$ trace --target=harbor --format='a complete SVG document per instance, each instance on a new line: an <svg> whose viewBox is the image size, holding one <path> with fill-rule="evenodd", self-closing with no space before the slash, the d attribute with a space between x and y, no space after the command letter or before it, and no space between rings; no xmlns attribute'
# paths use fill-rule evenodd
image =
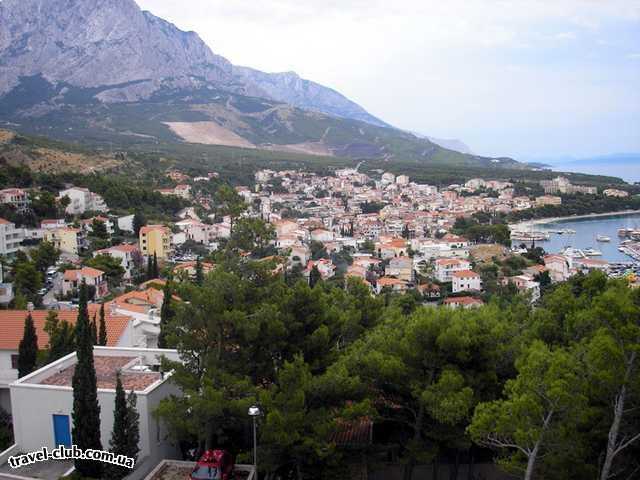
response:
<svg viewBox="0 0 640 480"><path fill-rule="evenodd" d="M610 262L612 265L616 263L633 265L640 264L640 211L606 214L597 214L585 216L534 220L510 226L512 233L512 240L515 245L522 243L529 245L533 243L539 244L547 253L560 253L568 249L570 253L575 253L582 258L592 257Z"/></svg>

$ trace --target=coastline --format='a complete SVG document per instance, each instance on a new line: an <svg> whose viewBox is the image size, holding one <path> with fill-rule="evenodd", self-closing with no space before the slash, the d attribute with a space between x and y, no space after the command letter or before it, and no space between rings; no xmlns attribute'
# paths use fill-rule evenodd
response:
<svg viewBox="0 0 640 480"><path fill-rule="evenodd" d="M629 215L640 214L640 210L623 210L625 211L598 213L560 217L553 217L528 220L514 224L508 225L510 230L526 230L538 225L544 225L561 221L594 218L618 216L625 216Z"/></svg>

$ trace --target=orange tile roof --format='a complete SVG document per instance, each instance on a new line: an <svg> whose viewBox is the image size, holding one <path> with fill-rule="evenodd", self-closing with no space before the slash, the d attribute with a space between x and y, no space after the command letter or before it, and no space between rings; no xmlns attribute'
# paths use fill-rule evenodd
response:
<svg viewBox="0 0 640 480"><path fill-rule="evenodd" d="M479 274L470 270L464 270L462 271L455 272L451 275L458 278L475 278L480 276Z"/></svg>
<svg viewBox="0 0 640 480"><path fill-rule="evenodd" d="M154 288L149 288L143 291L132 291L119 296L107 304L109 306L114 305L118 308L137 313L147 313L149 308L158 308L162 303L164 296L163 292Z"/></svg>
<svg viewBox="0 0 640 480"><path fill-rule="evenodd" d="M64 280L71 281L81 281L83 277L90 278L96 278L101 276L105 274L103 271L89 267L85 267L75 270L66 270L64 273Z"/></svg>
<svg viewBox="0 0 640 480"><path fill-rule="evenodd" d="M142 234L146 234L152 231L154 231L159 230L165 232L163 233L168 233L169 231L168 227L161 225L147 225L149 226L144 226L140 229L140 233Z"/></svg>
<svg viewBox="0 0 640 480"><path fill-rule="evenodd" d="M25 320L29 312L26 310L0 310L0 350L17 350L23 335L24 325ZM116 345L132 317L110 314L108 308L105 307L105 320L107 331L108 346L116 346ZM38 349L45 349L48 344L49 339L48 335L44 330L44 326L46 318L49 312L45 310L36 310L31 312L38 339ZM65 321L74 326L77 320L78 310L70 311L57 311L59 321ZM88 307L90 318L94 316L99 317L100 304L90 304Z"/></svg>
<svg viewBox="0 0 640 480"><path fill-rule="evenodd" d="M445 299L443 303L446 304L470 305L480 305L484 303L482 300L467 296L460 297L452 297Z"/></svg>
<svg viewBox="0 0 640 480"><path fill-rule="evenodd" d="M0 218L0 224L9 224L12 223L3 218Z"/></svg>

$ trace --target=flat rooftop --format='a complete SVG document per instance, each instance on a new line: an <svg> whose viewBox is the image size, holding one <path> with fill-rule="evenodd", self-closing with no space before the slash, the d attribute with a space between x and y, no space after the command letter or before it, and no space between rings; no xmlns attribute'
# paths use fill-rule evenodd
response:
<svg viewBox="0 0 640 480"><path fill-rule="evenodd" d="M94 354L94 363L96 372L97 384L97 388L102 389L115 389L116 385L116 375L119 370L121 373L121 378L125 391L143 391L157 381L161 379L161 375L159 372L135 370L140 363L139 357L135 356L102 356ZM56 372L34 383L43 385L71 387L76 361L72 365L62 368Z"/></svg>

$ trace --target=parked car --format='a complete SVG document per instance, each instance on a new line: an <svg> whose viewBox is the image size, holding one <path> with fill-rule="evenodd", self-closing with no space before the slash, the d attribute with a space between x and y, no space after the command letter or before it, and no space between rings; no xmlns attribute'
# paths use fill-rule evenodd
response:
<svg viewBox="0 0 640 480"><path fill-rule="evenodd" d="M234 460L230 453L225 450L206 450L196 464L189 477L192 480L232 480L234 471Z"/></svg>
<svg viewBox="0 0 640 480"><path fill-rule="evenodd" d="M48 290L47 288L42 288L37 292L39 296L43 296L47 294Z"/></svg>

